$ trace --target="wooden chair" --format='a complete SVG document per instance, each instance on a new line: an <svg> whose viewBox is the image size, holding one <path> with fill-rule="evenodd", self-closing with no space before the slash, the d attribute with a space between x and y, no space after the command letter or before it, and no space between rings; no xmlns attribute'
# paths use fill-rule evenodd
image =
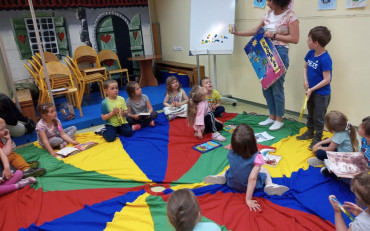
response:
<svg viewBox="0 0 370 231"><path fill-rule="evenodd" d="M59 59L55 54L50 52L45 51L43 52L44 54L45 62L47 63L51 61L59 61ZM36 55L41 61L41 55L38 53L36 53Z"/></svg>
<svg viewBox="0 0 370 231"><path fill-rule="evenodd" d="M99 87L102 99L104 99L104 93L103 82L107 79L106 75L106 71L104 68L104 73L98 72L94 72L88 73L90 72L84 72L79 69L77 64L71 57L67 56L67 59L63 59L68 65L73 72L76 77L76 80L81 84L83 84L85 90L85 85L90 83L97 82L99 83ZM83 95L83 91L80 97L82 101Z"/></svg>
<svg viewBox="0 0 370 231"><path fill-rule="evenodd" d="M52 80L53 81L59 78L64 78L64 80L67 76L69 79L69 85L62 88L57 88L53 89L53 95L57 95L66 94L69 96L75 96L70 99L72 99L72 103L79 109L81 118L83 116L81 107L81 103L78 90L75 86L69 68L64 64L58 61L51 61L47 63L46 62L46 66L48 73L49 76ZM40 80L45 80L44 67L42 67L40 71ZM47 89L47 88L44 87L44 91L46 90L47 95L49 96Z"/></svg>
<svg viewBox="0 0 370 231"><path fill-rule="evenodd" d="M122 73L126 73L127 80L127 84L129 82L129 78L128 69L126 68L122 68L118 57L116 53L110 50L101 50L98 54L98 59L100 62L101 63L107 61L112 61L112 65L110 66L113 66L115 60L118 65L119 69L114 69L110 70L109 67L107 67L108 75L109 73L109 78L112 78L112 75L115 74L120 74L121 84L121 88L123 85L123 78ZM106 66L109 66L107 65L106 63Z"/></svg>
<svg viewBox="0 0 370 231"><path fill-rule="evenodd" d="M99 62L97 53L92 47L84 45L77 47L74 52L73 58L76 63L78 64L82 63L86 63L90 65L91 66L100 67L100 62Z"/></svg>
<svg viewBox="0 0 370 231"><path fill-rule="evenodd" d="M43 82L41 82L39 77L38 73L34 72L27 64L24 64L24 65L29 72L30 74L34 79L39 91L38 104L39 105L45 102L47 102L48 96L46 95L45 94ZM27 60L33 65L34 65L31 60Z"/></svg>

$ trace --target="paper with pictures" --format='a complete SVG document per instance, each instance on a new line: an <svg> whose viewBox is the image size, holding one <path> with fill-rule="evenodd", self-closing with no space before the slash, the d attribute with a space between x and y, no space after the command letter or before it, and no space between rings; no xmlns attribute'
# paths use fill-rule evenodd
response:
<svg viewBox="0 0 370 231"><path fill-rule="evenodd" d="M286 73L286 69L283 63L277 50L273 44L270 38L265 38L264 35L265 32L263 28L260 28L253 38L248 42L244 49L256 73L258 78L261 82L262 86L265 90L271 86L275 82L284 74Z"/></svg>
<svg viewBox="0 0 370 231"><path fill-rule="evenodd" d="M336 9L336 0L318 0L318 10L327 10Z"/></svg>
<svg viewBox="0 0 370 231"><path fill-rule="evenodd" d="M275 137L272 136L265 131L261 133L256 133L255 136L258 143L274 139Z"/></svg>
<svg viewBox="0 0 370 231"><path fill-rule="evenodd" d="M202 153L205 153L221 146L223 145L215 141L211 140L206 142L205 142L201 144L193 146L193 149Z"/></svg>
<svg viewBox="0 0 370 231"><path fill-rule="evenodd" d="M367 0L347 0L346 7L347 8L358 8L365 7L367 4Z"/></svg>
<svg viewBox="0 0 370 231"><path fill-rule="evenodd" d="M362 152L333 152L329 151L327 152L328 160L324 161L329 170L335 174L339 177L350 178L352 178L357 174L364 171L369 171L368 165L364 155Z"/></svg>
<svg viewBox="0 0 370 231"><path fill-rule="evenodd" d="M267 154L263 156L263 157L265 161L265 165L273 167L276 167L277 163L278 164L282 157L280 156L275 155L271 154Z"/></svg>

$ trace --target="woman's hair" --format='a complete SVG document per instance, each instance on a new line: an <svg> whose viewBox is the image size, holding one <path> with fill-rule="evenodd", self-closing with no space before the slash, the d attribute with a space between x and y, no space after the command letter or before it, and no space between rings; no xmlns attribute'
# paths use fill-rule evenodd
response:
<svg viewBox="0 0 370 231"><path fill-rule="evenodd" d="M193 192L187 189L181 189L172 193L167 203L167 215L170 222L174 227L178 231L191 231L199 221L201 216L200 215L200 208L197 200Z"/></svg>
<svg viewBox="0 0 370 231"><path fill-rule="evenodd" d="M126 91L127 91L129 97L134 97L135 93L135 84L138 84L134 81L129 81L131 82L127 83L126 87Z"/></svg>
<svg viewBox="0 0 370 231"><path fill-rule="evenodd" d="M202 90L201 92L202 87L198 85L194 85L196 86L193 86L189 94L190 96L189 103L188 101L187 116L188 124L191 126L195 125L194 124L197 111L197 106L203 99L203 95Z"/></svg>
<svg viewBox="0 0 370 231"><path fill-rule="evenodd" d="M272 1L274 4L282 9L283 9L289 5L291 1L292 0L272 0Z"/></svg>
<svg viewBox="0 0 370 231"><path fill-rule="evenodd" d="M258 150L257 143L253 129L248 125L246 124L239 124L232 135L231 142L231 146L234 153L239 155L246 159L252 157Z"/></svg>
<svg viewBox="0 0 370 231"><path fill-rule="evenodd" d="M42 115L44 115L48 113L49 108L53 108L54 107L55 109L55 105L51 103L47 102L48 103L43 103L38 106L38 113L40 118L42 118ZM57 126L57 122L55 119L53 122L55 126Z"/></svg>
<svg viewBox="0 0 370 231"><path fill-rule="evenodd" d="M364 131L366 136L370 136L370 116L367 117L363 119L361 125L360 123L359 128L360 126L362 127Z"/></svg>
<svg viewBox="0 0 370 231"><path fill-rule="evenodd" d="M370 171L365 171L367 172L362 172L354 176L354 177L351 182L352 191L358 194L360 198L358 199L363 200L361 201L367 204L365 205L370 205Z"/></svg>
<svg viewBox="0 0 370 231"><path fill-rule="evenodd" d="M171 94L172 91L171 84L173 80L177 80L179 84L179 90L178 88L179 92L182 87L181 84L178 79L178 78L174 76L171 76L167 78L166 83L166 94Z"/></svg>
<svg viewBox="0 0 370 231"><path fill-rule="evenodd" d="M359 144L357 138L356 131L355 127L348 123L348 118L342 113L338 111L331 111L325 115L325 124L327 128L330 132L338 132L348 130L350 131L350 137L353 149L353 152L357 150Z"/></svg>

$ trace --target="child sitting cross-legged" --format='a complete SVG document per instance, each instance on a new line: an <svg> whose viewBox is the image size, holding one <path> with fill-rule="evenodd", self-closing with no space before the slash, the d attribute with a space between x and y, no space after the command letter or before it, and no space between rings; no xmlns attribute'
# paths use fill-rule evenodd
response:
<svg viewBox="0 0 370 231"><path fill-rule="evenodd" d="M290 189L285 186L272 183L272 179L267 169L263 167L264 161L262 154L258 152L257 143L253 129L248 124L239 124L232 135L231 142L231 149L227 155L230 166L228 170L222 175L218 175L208 176L204 178L204 183L224 184L226 183L229 187L240 192L246 192L246 203L251 211L261 210L261 208L257 201L252 199L253 194L255 189L259 189L264 188L264 192L269 195L281 195Z"/></svg>
<svg viewBox="0 0 370 231"><path fill-rule="evenodd" d="M165 98L163 102L164 107L163 109L164 113L168 119L169 121L174 119L177 117L187 117L187 109L188 97L185 92L182 88L181 85L178 80L175 76L171 76L167 78L166 83L166 93Z"/></svg>
<svg viewBox="0 0 370 231"><path fill-rule="evenodd" d="M106 121L105 128L102 134L105 140L109 142L113 142L116 138L117 133L125 137L128 137L132 136L133 132L131 125L128 124L125 117L128 113L128 109L125 102L124 98L118 95L119 90L117 81L109 79L103 82L104 91L108 96L102 101L101 106L101 116L104 121Z"/></svg>
<svg viewBox="0 0 370 231"><path fill-rule="evenodd" d="M142 94L142 90L139 84L135 82L129 82L126 87L127 92L129 96L127 100L127 105L128 109L127 120L130 125L132 125L132 130L135 131L140 129L143 127L148 126L154 127L155 125L154 119L158 118L158 112L154 111L151 103L147 95ZM148 115L143 115L144 112Z"/></svg>
<svg viewBox="0 0 370 231"><path fill-rule="evenodd" d="M221 104L221 96L219 92L215 89L214 90L213 85L210 78L208 77L204 77L201 81L201 86L206 88L207 90L207 94L206 98L210 108L210 110L214 113L215 117L221 117L223 112L225 111L225 109Z"/></svg>

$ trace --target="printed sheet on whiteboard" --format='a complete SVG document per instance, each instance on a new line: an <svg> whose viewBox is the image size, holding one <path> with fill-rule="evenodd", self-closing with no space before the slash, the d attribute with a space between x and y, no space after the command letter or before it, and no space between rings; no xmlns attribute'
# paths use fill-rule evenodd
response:
<svg viewBox="0 0 370 231"><path fill-rule="evenodd" d="M265 90L271 86L275 82L285 73L286 73L286 69L275 47L272 43L271 39L263 37L264 33L264 29L260 28L254 37L247 44L244 49L258 77L261 82L262 86Z"/></svg>

